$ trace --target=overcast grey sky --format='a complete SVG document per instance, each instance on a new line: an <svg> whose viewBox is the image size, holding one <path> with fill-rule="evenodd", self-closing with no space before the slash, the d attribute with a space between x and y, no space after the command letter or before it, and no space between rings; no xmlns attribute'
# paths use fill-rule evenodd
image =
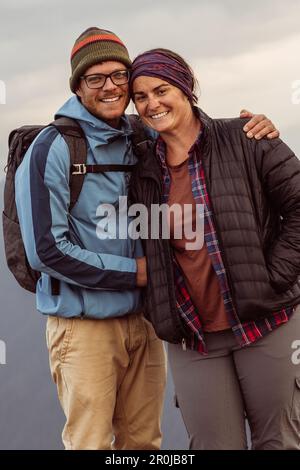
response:
<svg viewBox="0 0 300 470"><path fill-rule="evenodd" d="M74 41L83 30L90 26L97 26L114 31L124 40L133 58L138 53L150 48L159 46L171 48L183 55L196 71L201 87L200 107L214 117L238 115L240 108L245 107L254 111L267 113L279 127L283 138L300 156L300 102L300 72L300 0L267 0L261 1L213 0L138 0L86 0L82 2L75 0L0 0L0 82L4 82L6 89L6 104L0 104L0 165L5 162L7 136L10 129L28 123L48 123L56 110L70 95L68 79L70 73L69 56ZM293 94L295 103L291 103Z"/></svg>

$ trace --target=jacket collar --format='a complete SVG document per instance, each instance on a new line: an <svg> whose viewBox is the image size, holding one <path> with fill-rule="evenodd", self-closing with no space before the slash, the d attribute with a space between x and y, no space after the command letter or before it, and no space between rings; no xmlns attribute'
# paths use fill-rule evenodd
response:
<svg viewBox="0 0 300 470"><path fill-rule="evenodd" d="M105 122L93 115L85 108L77 97L73 96L59 109L55 116L56 117L63 116L75 119L78 121L93 147L110 143L121 137L126 137L132 134L132 130L128 119L125 115L121 117L120 128L116 129L110 126Z"/></svg>

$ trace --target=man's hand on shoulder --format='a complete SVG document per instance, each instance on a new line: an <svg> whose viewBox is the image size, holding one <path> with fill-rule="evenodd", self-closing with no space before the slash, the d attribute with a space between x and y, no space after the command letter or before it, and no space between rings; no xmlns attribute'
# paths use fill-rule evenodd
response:
<svg viewBox="0 0 300 470"><path fill-rule="evenodd" d="M264 137L271 139L278 138L280 134L278 130L275 127L271 120L267 118L264 114L254 114L247 110L243 109L240 113L240 118L251 118L249 122L245 125L243 129L246 134L248 138L254 138L258 140Z"/></svg>

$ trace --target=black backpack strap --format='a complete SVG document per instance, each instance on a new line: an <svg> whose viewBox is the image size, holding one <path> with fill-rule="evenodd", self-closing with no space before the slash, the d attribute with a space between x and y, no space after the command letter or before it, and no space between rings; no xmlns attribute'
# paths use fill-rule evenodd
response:
<svg viewBox="0 0 300 470"><path fill-rule="evenodd" d="M134 154L139 157L144 155L153 144L153 140L147 135L145 131L145 127L142 122L140 118L136 114L132 114L128 116L131 127L133 131L131 138Z"/></svg>
<svg viewBox="0 0 300 470"><path fill-rule="evenodd" d="M116 172L132 172L133 170L136 166L135 164L131 165L127 164L100 164L88 165L80 163L78 164L73 164L71 167L71 175L84 175L87 173L93 173Z"/></svg>
<svg viewBox="0 0 300 470"><path fill-rule="evenodd" d="M77 164L85 165L87 158L87 143L85 135L81 127L77 121L69 118L61 117L52 122L50 125L54 126L63 137L69 149L70 157L70 169L71 169L73 165L79 165ZM70 181L69 179L70 192L70 200L69 211L71 211L77 201L83 185L85 174L77 174L74 178L70 170ZM59 295L60 291L60 281L55 278L51 278L51 285L52 295Z"/></svg>
<svg viewBox="0 0 300 470"><path fill-rule="evenodd" d="M63 137L68 145L71 163L70 170L70 179L69 183L70 187L70 203L69 210L70 212L78 200L84 181L85 173L72 173L71 168L75 165L85 165L87 158L87 141L84 133L77 121L70 118L61 117L51 123L60 133Z"/></svg>

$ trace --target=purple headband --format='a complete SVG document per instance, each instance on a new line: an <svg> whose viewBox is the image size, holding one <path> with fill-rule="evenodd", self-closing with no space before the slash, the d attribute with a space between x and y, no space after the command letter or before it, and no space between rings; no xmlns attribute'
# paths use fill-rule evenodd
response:
<svg viewBox="0 0 300 470"><path fill-rule="evenodd" d="M160 52L145 52L137 57L133 62L131 70L130 87L131 91L135 79L140 76L145 76L156 77L166 81L178 88L187 96L192 106L194 100L193 91L193 79L190 72L179 62L174 58L172 58L165 54Z"/></svg>

